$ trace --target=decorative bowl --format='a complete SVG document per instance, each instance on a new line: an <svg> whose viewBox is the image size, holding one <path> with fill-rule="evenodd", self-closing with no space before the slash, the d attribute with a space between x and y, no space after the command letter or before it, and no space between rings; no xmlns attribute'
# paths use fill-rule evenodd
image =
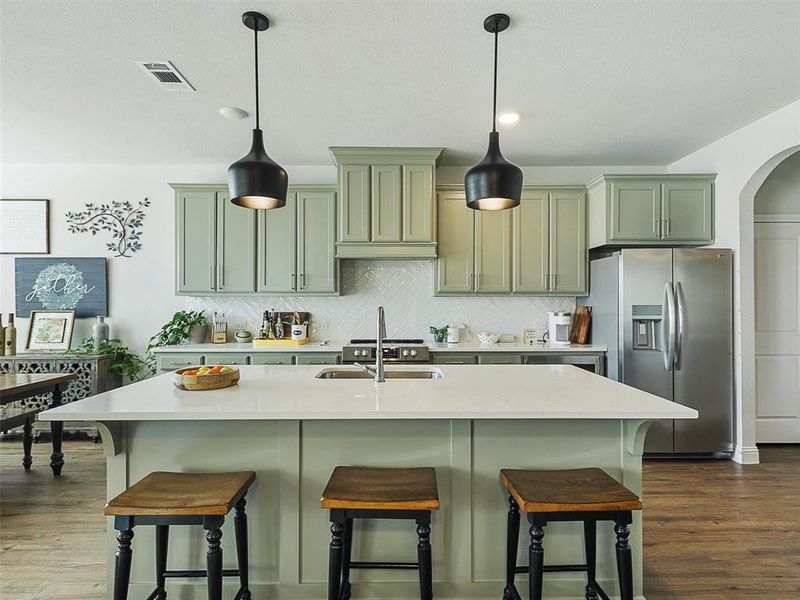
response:
<svg viewBox="0 0 800 600"><path fill-rule="evenodd" d="M477 334L478 340L480 345L489 345L497 343L500 336L500 334L493 333L487 332L478 332Z"/></svg>
<svg viewBox="0 0 800 600"><path fill-rule="evenodd" d="M173 375L173 384L180 389L191 391L199 391L219 389L231 386L239 382L240 376L238 368L231 366L226 367L230 371L215 373L209 373L201 375L197 374L186 374L198 371L203 365L184 368L175 371Z"/></svg>

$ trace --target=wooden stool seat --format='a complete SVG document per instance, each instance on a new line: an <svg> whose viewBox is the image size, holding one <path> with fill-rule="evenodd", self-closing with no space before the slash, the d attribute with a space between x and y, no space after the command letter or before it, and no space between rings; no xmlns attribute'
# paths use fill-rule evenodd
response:
<svg viewBox="0 0 800 600"><path fill-rule="evenodd" d="M538 513L611 511L641 510L642 504L637 495L615 480L599 467L567 470L531 470L501 469L500 474L501 480L522 511Z"/></svg>
<svg viewBox="0 0 800 600"><path fill-rule="evenodd" d="M440 506L439 502L435 469L430 467L414 468L377 468L336 466L322 494L321 507L327 509L403 510L415 511L424 510L438 510Z"/></svg>
<svg viewBox="0 0 800 600"><path fill-rule="evenodd" d="M104 511L105 516L157 516L161 515L178 516L226 516L246 492L257 476L251 471L220 473L191 473L153 472L108 502Z"/></svg>

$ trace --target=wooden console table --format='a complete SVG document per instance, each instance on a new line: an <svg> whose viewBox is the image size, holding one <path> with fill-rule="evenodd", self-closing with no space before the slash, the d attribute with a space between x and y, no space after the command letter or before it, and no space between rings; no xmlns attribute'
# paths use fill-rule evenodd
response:
<svg viewBox="0 0 800 600"><path fill-rule="evenodd" d="M61 374L0 374L0 405L7 405L15 402L22 401L41 394L50 394L52 398L49 407L54 408L61 405L65 384L76 379L77 375L73 373ZM12 410L3 409L0 419L4 426L14 427L22 424L24 428L23 435L23 447L24 451L23 466L27 471L32 463L31 452L32 437L31 432L31 418L40 411L40 407L21 407ZM51 429L53 450L50 463L54 476L59 476L64 463L62 449L63 421L52 421L50 425Z"/></svg>

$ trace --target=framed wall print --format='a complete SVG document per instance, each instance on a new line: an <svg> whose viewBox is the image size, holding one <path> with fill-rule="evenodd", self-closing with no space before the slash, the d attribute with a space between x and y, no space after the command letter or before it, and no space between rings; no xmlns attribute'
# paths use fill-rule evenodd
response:
<svg viewBox="0 0 800 600"><path fill-rule="evenodd" d="M49 254L49 200L32 200L0 199L0 254Z"/></svg>
<svg viewBox="0 0 800 600"><path fill-rule="evenodd" d="M22 316L34 310L75 310L77 318L108 316L107 281L106 258L87 258L15 257L15 292L17 312Z"/></svg>
<svg viewBox="0 0 800 600"><path fill-rule="evenodd" d="M75 317L75 310L34 310L30 312L29 328L24 351L42 351L65 352L70 349Z"/></svg>

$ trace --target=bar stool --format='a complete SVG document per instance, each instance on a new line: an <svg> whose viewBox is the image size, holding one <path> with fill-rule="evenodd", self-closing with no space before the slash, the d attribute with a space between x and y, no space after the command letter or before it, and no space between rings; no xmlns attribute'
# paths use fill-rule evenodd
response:
<svg viewBox="0 0 800 600"><path fill-rule="evenodd" d="M632 562L629 541L629 526L632 522L632 510L641 510L642 506L638 496L619 483L600 468L566 470L526 470L502 469L499 477L509 493L507 542L506 583L503 600L521 600L514 582L515 574L527 572L529 576L529 600L542 600L543 572L587 572L586 600L595 600L599 597L608 600L608 595L596 581L596 521L613 521L616 535L616 555L621 600L633 600ZM544 527L551 521L583 521L586 563L577 565L544 565ZM526 513L530 526L529 562L527 567L516 565L521 510Z"/></svg>
<svg viewBox="0 0 800 600"><path fill-rule="evenodd" d="M336 466L321 497L321 508L330 509L331 532L332 536L329 549L328 600L348 600L352 592L349 577L351 569L419 569L420 600L433 599L432 584L432 567L430 537L431 511L440 509L435 470L431 468L371 468ZM375 562L351 561L353 519L407 519L416 521L418 562Z"/></svg>
<svg viewBox="0 0 800 600"><path fill-rule="evenodd" d="M248 579L247 524L245 510L245 495L256 477L253 471L223 473L185 473L153 472L107 503L103 514L114 517L114 527L117 531L118 549L116 553L113 600L126 600L131 568L133 528L138 525L155 525L155 545L156 587L146 600L166 600L165 577L207 577L208 600L222 600L222 577L227 576L238 576L241 583L234 600L251 600ZM169 525L203 525L208 545L206 570L166 570ZM221 529L226 516L234 506L236 513L234 520L238 569L222 569Z"/></svg>

